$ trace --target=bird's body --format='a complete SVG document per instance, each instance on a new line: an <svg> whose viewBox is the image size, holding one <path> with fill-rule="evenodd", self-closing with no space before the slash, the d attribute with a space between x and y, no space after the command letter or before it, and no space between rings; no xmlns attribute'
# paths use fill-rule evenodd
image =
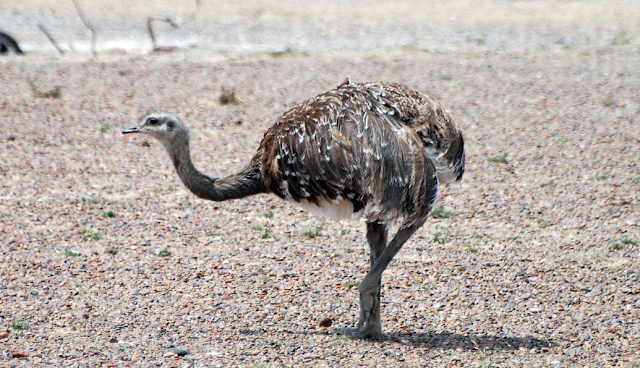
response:
<svg viewBox="0 0 640 368"><path fill-rule="evenodd" d="M122 133L145 132L152 134L165 145L183 182L198 197L213 200L226 200L266 192L337 219L363 216L367 223L367 237L371 250L371 269L360 286L361 314L359 328L345 332L354 337L376 337L381 335L379 308L380 277L387 265L409 237L424 223L436 200L439 181L446 183L460 179L464 170L464 148L462 136L448 114L428 96L399 85L383 83L354 84L346 82L338 87L296 106L283 115L265 134L255 155L247 166L237 174L222 179L212 179L196 170L191 162L186 128L175 116L160 113L150 114L136 127ZM389 222L400 221L400 230L387 246L387 231Z"/></svg>

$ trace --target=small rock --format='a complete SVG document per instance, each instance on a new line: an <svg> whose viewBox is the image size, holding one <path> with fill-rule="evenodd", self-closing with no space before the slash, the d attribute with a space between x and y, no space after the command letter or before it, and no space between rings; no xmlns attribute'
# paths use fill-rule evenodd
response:
<svg viewBox="0 0 640 368"><path fill-rule="evenodd" d="M171 357L177 357L179 356L175 353L170 351L168 352L167 352L162 356L166 358Z"/></svg>
<svg viewBox="0 0 640 368"><path fill-rule="evenodd" d="M184 350L185 349L173 348L169 348L168 351L178 356L184 356L188 354L188 351Z"/></svg>
<svg viewBox="0 0 640 368"><path fill-rule="evenodd" d="M319 326L322 327L330 327L332 324L332 320L330 318L326 317L324 318L322 318L319 322Z"/></svg>
<svg viewBox="0 0 640 368"><path fill-rule="evenodd" d="M11 357L16 358L23 358L28 357L28 354L24 352L20 351L14 349L14 350L11 351Z"/></svg>
<svg viewBox="0 0 640 368"><path fill-rule="evenodd" d="M0 331L0 339L3 339L8 337L9 335L10 334L6 331L2 331L1 333Z"/></svg>
<svg viewBox="0 0 640 368"><path fill-rule="evenodd" d="M118 339L114 338L112 338L108 341L111 343L118 343Z"/></svg>

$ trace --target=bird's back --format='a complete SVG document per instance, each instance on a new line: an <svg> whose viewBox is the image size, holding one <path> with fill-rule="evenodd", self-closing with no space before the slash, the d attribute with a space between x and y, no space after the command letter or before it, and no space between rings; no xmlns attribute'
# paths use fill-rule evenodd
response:
<svg viewBox="0 0 640 368"><path fill-rule="evenodd" d="M321 211L335 218L349 217L354 213L363 215L370 221L389 221L402 217L406 224L423 219L429 214L437 195L438 182L436 169L427 152L423 136L433 137L437 133L447 135L447 116L436 102L424 95L399 85L379 83L357 84L348 83L296 106L283 115L266 133L259 150L262 174L267 189L281 197Z"/></svg>

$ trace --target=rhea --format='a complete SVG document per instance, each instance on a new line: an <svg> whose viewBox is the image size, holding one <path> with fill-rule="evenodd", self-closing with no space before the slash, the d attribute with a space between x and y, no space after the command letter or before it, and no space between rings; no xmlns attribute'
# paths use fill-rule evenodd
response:
<svg viewBox="0 0 640 368"><path fill-rule="evenodd" d="M450 115L434 100L427 95L397 84L381 83L352 83L348 80L338 87L299 104L284 114L267 131L250 163L237 173L223 178L212 178L195 169L190 156L188 128L177 117L169 113L153 112L142 118L137 126L124 130L122 134L143 133L155 138L166 148L178 174L185 186L195 195L204 199L219 201L241 198L260 193L269 193L335 219L363 217L366 222L366 236L370 249L370 269L359 285L360 317L356 328L343 328L336 332L355 338L379 338L382 334L380 315L381 275L405 243L425 222L436 200L439 185L461 180L465 166L465 158L463 137ZM388 228L394 221L399 225L395 236L388 243Z"/></svg>

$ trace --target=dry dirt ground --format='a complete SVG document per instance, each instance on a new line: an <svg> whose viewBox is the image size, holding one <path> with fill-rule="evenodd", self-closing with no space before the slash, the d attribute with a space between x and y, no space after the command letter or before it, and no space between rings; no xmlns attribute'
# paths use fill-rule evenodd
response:
<svg viewBox="0 0 640 368"><path fill-rule="evenodd" d="M138 367L383 367L387 366L542 367L639 367L640 357L640 56L638 24L627 18L629 2L486 2L481 4L533 7L538 16L549 6L598 5L604 9L579 22L512 29L488 29L474 23L453 26L445 24L451 13L441 14L435 28L420 28L411 16L393 32L406 34L421 29L407 40L376 44L381 29L357 20L332 38L311 32L301 37L333 45L323 50L307 49L277 23L292 14L251 15L293 46L283 52L243 52L221 55L213 47L130 55L37 52L0 58L0 366ZM190 127L195 165L213 177L239 170L250 159L264 132L280 114L299 102L338 85L348 75L355 81L377 80L399 82L432 95L444 104L466 135L467 169L463 182L442 189L434 216L411 238L383 276L383 339L376 341L349 340L334 334L335 328L355 324L358 311L357 283L369 268L363 222L329 222L265 194L221 204L199 200L185 189L160 145L143 137L121 136L120 129L134 125L138 116L154 105L179 115ZM221 105L218 100L222 86L235 89L241 105ZM339 46L351 33L372 45L355 50ZM239 15L225 40L234 43L239 29L253 33ZM6 17L30 19L33 15L18 8ZM318 19L314 29L329 27L335 19ZM513 22L503 8L496 8L506 23ZM621 21L603 24L600 13ZM331 318L332 327L319 327L321 318ZM184 349L189 353L179 358L171 348ZM352 1L354 8L378 2ZM555 22L553 11L540 22ZM491 7L479 13L492 16Z"/></svg>

